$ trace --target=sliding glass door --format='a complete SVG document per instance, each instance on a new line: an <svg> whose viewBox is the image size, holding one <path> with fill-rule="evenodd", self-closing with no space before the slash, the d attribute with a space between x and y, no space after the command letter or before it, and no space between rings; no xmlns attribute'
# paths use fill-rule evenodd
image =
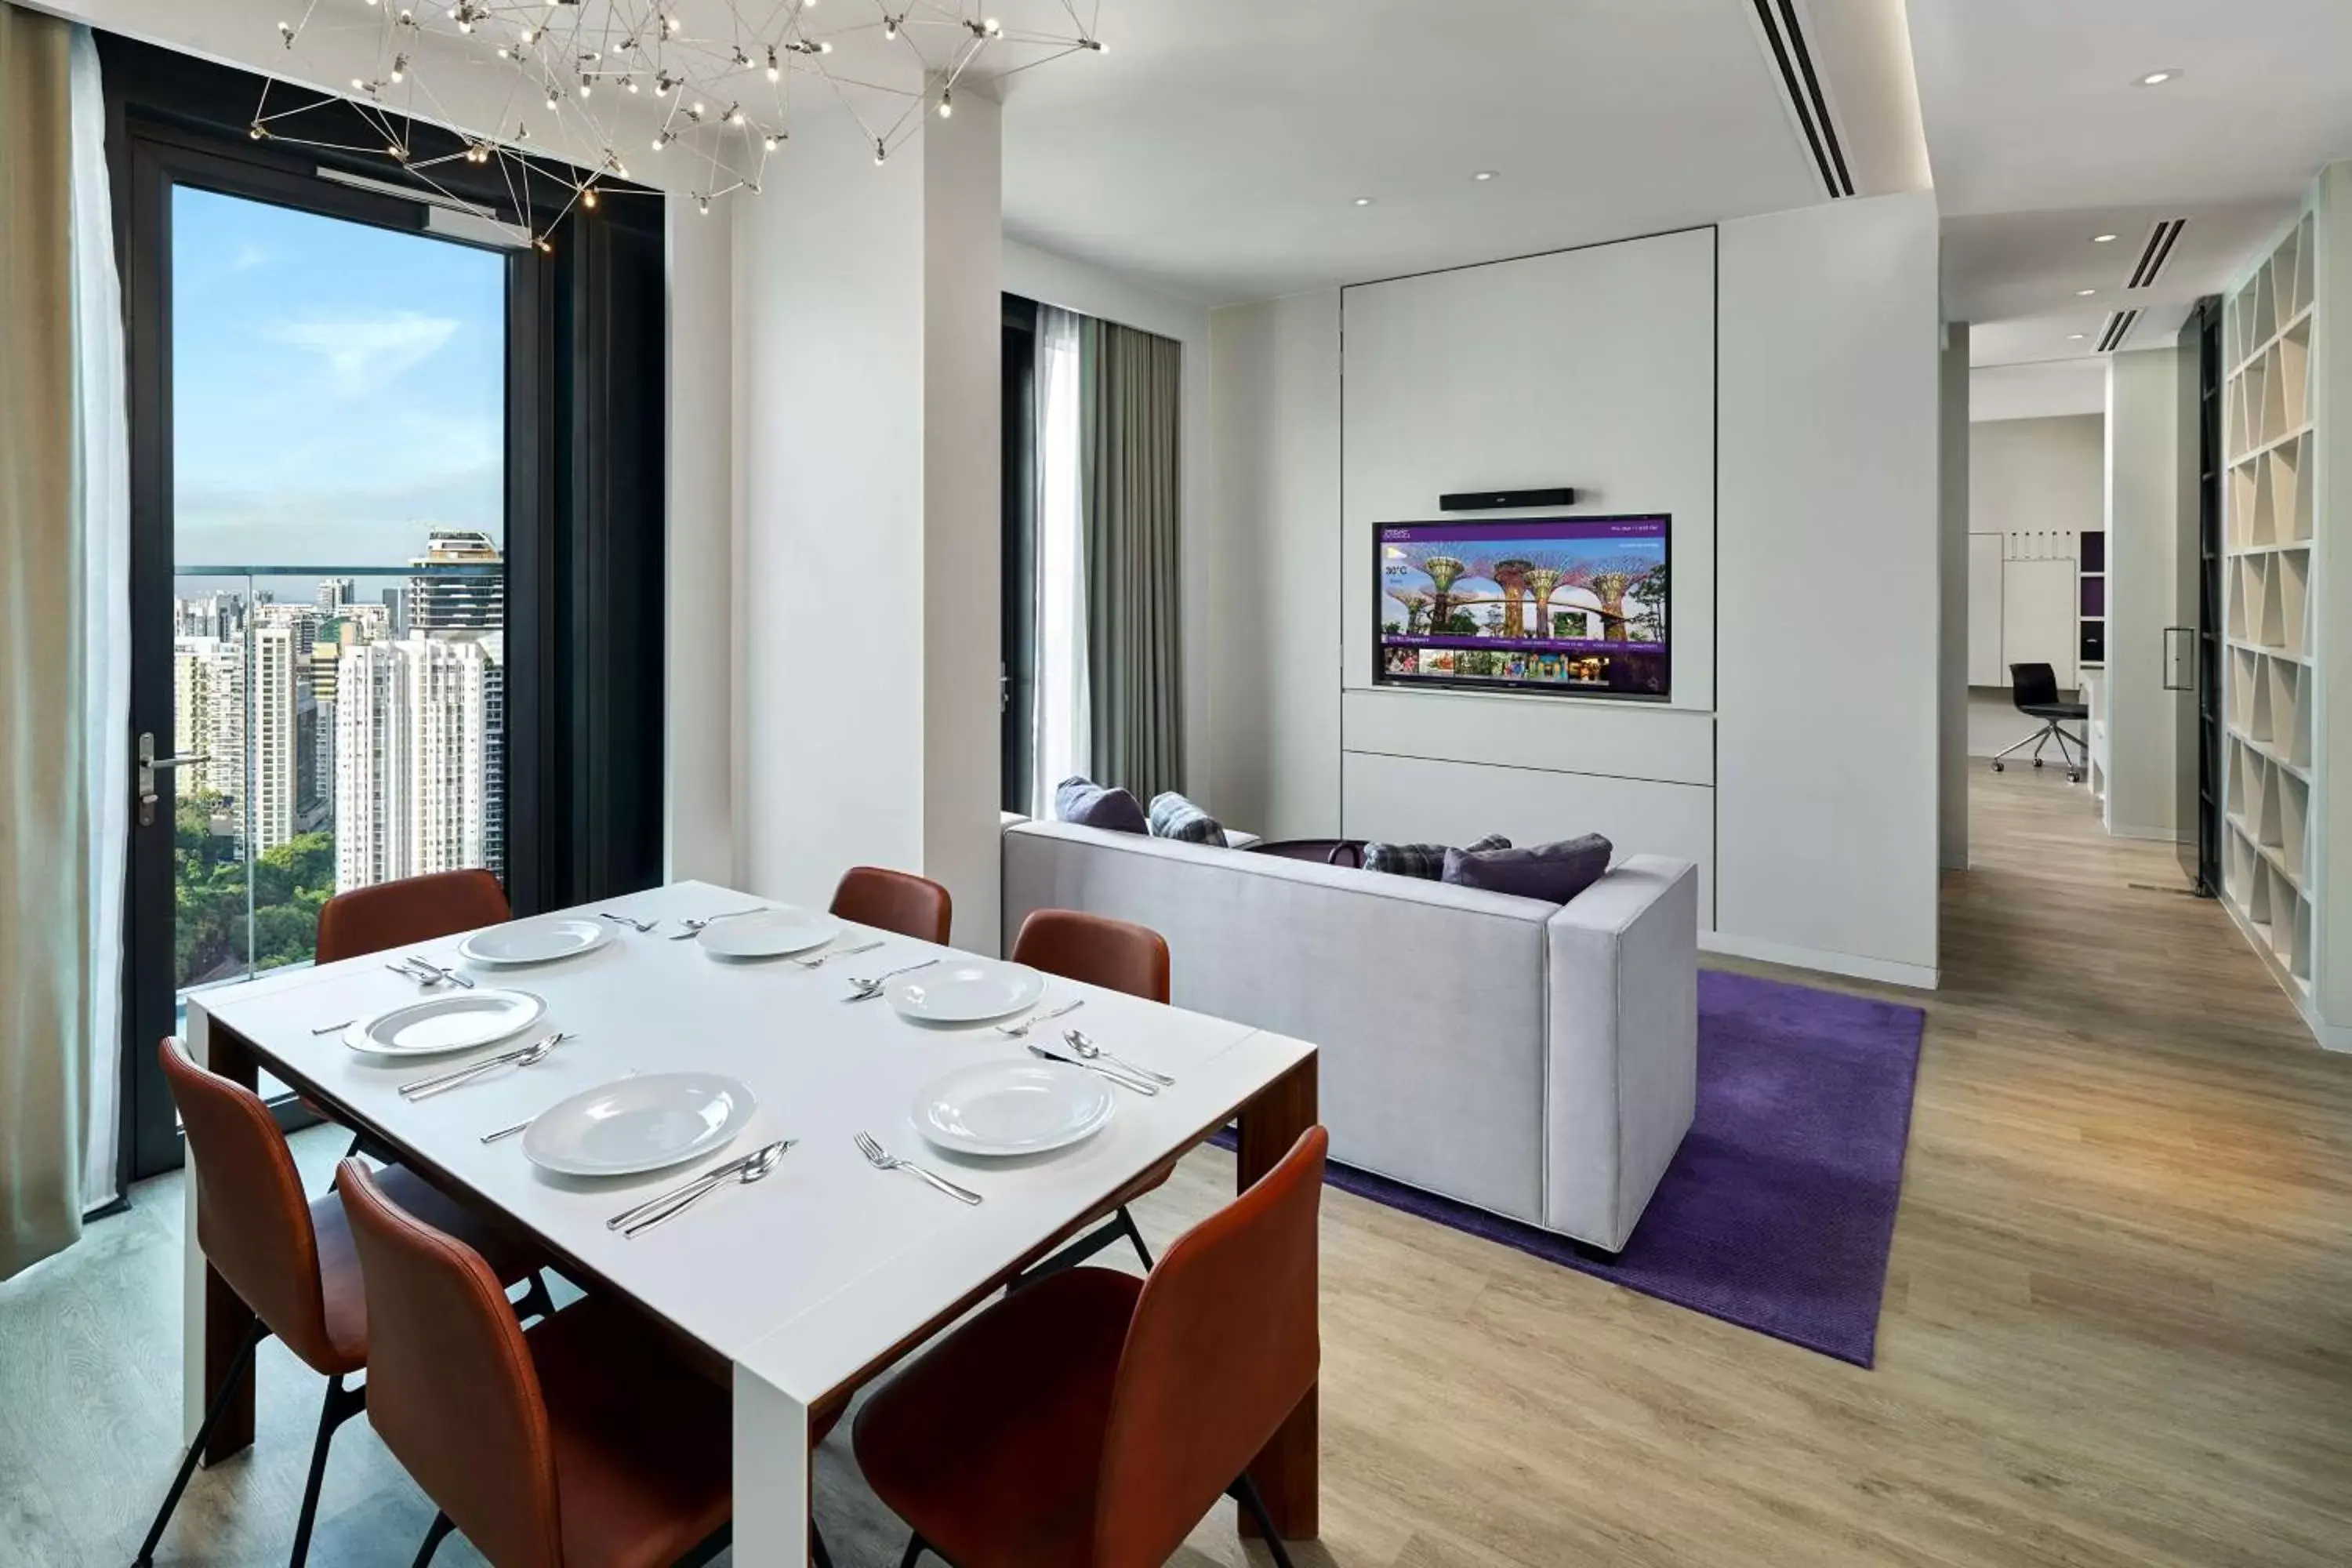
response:
<svg viewBox="0 0 2352 1568"><path fill-rule="evenodd" d="M508 530L517 482L510 384L517 361L514 254L427 233L416 204L212 158L145 159L133 197L134 435L136 553L152 565L133 602L135 752L145 760L132 795L133 914L130 951L134 1175L177 1161L176 1125L143 1043L177 1029L189 994L313 959L319 908L335 892L464 866L506 873L509 781Z"/></svg>

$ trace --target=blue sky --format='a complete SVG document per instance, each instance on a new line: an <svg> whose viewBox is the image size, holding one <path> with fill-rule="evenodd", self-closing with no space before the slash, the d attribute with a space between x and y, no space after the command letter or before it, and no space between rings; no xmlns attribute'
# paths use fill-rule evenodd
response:
<svg viewBox="0 0 2352 1568"><path fill-rule="evenodd" d="M183 563L400 564L420 550L431 526L478 527L503 539L505 258L497 253L180 186L173 194L173 406L177 559Z"/></svg>

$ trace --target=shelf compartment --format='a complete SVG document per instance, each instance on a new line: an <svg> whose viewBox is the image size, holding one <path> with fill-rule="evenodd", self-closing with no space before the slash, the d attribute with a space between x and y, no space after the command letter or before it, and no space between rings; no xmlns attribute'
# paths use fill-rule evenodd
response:
<svg viewBox="0 0 2352 1568"><path fill-rule="evenodd" d="M2276 376L2283 422L2274 435L2304 425L2309 417L2309 376L2308 370L2311 322L2306 316L2283 333L2273 352L2276 357Z"/></svg>
<svg viewBox="0 0 2352 1568"><path fill-rule="evenodd" d="M2285 551L2270 557L2266 569L2266 604L2275 603L2279 618L2273 623L2273 641L2289 658L2300 658L2304 652L2311 562L2308 551Z"/></svg>
<svg viewBox="0 0 2352 1568"><path fill-rule="evenodd" d="M2306 877L2306 851L2309 812L2309 786L2294 775L2281 770L2274 771L2271 784L2271 797L2275 806L2280 859L2299 880Z"/></svg>
<svg viewBox="0 0 2352 1568"><path fill-rule="evenodd" d="M2293 445L2274 451L2273 459L2285 464L2293 489L2292 504L2281 510L2280 518L2284 539L2296 542L2308 542L2314 538L2314 499L2315 470L2314 460L2315 433L2307 429Z"/></svg>

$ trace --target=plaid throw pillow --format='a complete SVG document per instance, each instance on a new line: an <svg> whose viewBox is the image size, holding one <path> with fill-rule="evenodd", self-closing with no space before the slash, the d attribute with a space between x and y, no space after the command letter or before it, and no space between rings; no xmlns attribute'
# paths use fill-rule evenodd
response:
<svg viewBox="0 0 2352 1568"><path fill-rule="evenodd" d="M1216 820L1181 795L1172 792L1163 792L1151 800L1149 815L1150 831L1152 837L1224 847L1227 842L1223 829Z"/></svg>
<svg viewBox="0 0 2352 1568"><path fill-rule="evenodd" d="M1375 842L1365 847L1363 868L1438 881L1444 875L1449 846L1435 844L1394 844ZM1505 836L1489 834L1467 847L1471 853L1509 848L1511 843Z"/></svg>

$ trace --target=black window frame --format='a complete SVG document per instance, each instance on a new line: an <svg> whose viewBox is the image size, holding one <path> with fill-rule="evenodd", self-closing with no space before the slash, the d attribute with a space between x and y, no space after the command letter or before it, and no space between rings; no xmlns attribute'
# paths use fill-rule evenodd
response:
<svg viewBox="0 0 2352 1568"><path fill-rule="evenodd" d="M597 207L549 221L562 202L562 184L547 174L509 185L510 171L455 161L436 166L436 180L455 195L546 237L547 247L508 250L507 441L507 890L519 916L654 887L663 879L667 566L667 259L665 200L656 191L608 181ZM261 77L100 32L118 262L124 293L132 521L130 595L133 626L169 625L173 583L169 231L172 190L180 184L414 234L430 232L425 203L324 178L328 168L396 185L403 176L383 159L250 135ZM176 1119L155 1067L154 1045L177 1021L126 961L121 1149L124 1184L180 1163ZM174 887L168 855L132 853L127 875L125 955L152 952L173 927ZM170 643L149 633L133 637L131 732L172 733ZM374 137L356 110L324 106L302 139L364 145ZM420 159L463 151L457 134L417 123L411 137Z"/></svg>

